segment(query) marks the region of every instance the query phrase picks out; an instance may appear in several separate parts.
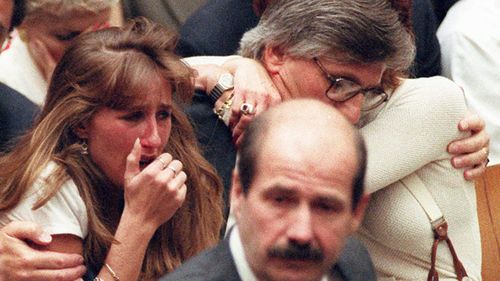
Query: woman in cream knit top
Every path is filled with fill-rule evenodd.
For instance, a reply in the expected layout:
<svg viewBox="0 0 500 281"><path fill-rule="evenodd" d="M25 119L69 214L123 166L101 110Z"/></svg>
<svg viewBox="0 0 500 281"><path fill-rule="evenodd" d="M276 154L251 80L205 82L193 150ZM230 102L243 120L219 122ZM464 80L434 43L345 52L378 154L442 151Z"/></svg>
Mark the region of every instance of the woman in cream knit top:
<svg viewBox="0 0 500 281"><path fill-rule="evenodd" d="M369 249L380 280L426 280L431 265L430 260L432 246L434 238L430 222L423 209L400 180L411 174L415 174L426 186L448 222L448 235L471 280L481 280L481 247L474 186L472 182L465 181L460 170L454 169L450 163L450 156L444 149L448 143L461 135L456 125L466 112L466 107L462 91L456 84L442 77L422 79L406 79L392 94L388 102L378 110L369 113L363 118L361 131L366 140L368 152L368 165L366 183L367 192L372 193L370 205L366 212L365 219L358 235ZM443 241L438 247L436 266L440 280L457 280L450 252Z"/></svg>

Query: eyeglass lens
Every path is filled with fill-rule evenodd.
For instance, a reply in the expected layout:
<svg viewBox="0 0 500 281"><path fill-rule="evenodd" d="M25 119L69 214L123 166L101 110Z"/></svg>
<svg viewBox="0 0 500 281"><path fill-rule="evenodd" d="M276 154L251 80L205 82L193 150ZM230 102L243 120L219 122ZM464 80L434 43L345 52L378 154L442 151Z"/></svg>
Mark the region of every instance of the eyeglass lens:
<svg viewBox="0 0 500 281"><path fill-rule="evenodd" d="M333 81L331 86L328 90L327 97L335 101L345 101L362 92L365 98L363 105L363 110L371 109L376 106L380 104L385 100L387 96L382 90L378 89L371 89L365 90L358 84L350 80L341 78L338 78Z"/></svg>

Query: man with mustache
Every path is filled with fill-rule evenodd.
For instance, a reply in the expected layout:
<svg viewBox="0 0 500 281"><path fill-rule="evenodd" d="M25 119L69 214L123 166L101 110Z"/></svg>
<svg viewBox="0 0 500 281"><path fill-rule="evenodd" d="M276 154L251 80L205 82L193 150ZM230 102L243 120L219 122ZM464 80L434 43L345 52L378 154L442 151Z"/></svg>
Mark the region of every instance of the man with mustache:
<svg viewBox="0 0 500 281"><path fill-rule="evenodd" d="M247 129L238 153L239 159L233 175L231 195L232 206L236 219L236 226L231 230L228 237L216 247L187 262L176 271L166 276L162 281L185 280L302 280L375 280L369 259L363 255L348 258L340 254L348 236L357 230L368 202L368 196L362 192L366 161L366 153L363 140L355 128L334 108L321 102L307 99L297 99L283 103L257 116ZM345 248L342 253L351 252Z"/></svg>

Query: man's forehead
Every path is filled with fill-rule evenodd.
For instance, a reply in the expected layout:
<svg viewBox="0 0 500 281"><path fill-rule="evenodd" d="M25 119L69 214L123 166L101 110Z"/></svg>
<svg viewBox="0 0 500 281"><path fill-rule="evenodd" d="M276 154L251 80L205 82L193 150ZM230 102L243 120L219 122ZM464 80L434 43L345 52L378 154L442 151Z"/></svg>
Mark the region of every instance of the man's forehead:
<svg viewBox="0 0 500 281"><path fill-rule="evenodd" d="M349 189L339 188L335 187L335 183L323 186L316 185L308 186L300 184L295 184L277 180L274 184L263 186L262 191L264 194L271 195L282 195L292 197L302 197L306 198L311 201L322 200L326 201L330 201L339 204L346 204L350 199L350 194L345 191L350 191Z"/></svg>
<svg viewBox="0 0 500 281"><path fill-rule="evenodd" d="M306 198L311 201L324 200L338 203L349 204L352 192L352 186L353 172L354 168L344 169L340 166L350 167L354 163L346 163L343 165L334 164L342 161L332 161L331 157L329 159L314 157L307 159L301 156L296 157L293 151L286 150L285 146L282 146L285 151L276 151L265 156L258 161L256 172L250 191L254 190L261 194L274 195L284 195L292 197L300 197ZM287 154L290 157L279 157Z"/></svg>

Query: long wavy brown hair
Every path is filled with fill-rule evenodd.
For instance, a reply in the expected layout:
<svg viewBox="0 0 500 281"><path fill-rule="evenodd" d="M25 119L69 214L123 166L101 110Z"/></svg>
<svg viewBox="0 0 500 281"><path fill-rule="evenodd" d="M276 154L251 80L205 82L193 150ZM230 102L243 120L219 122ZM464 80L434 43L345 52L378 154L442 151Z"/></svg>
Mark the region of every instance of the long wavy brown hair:
<svg viewBox="0 0 500 281"><path fill-rule="evenodd" d="M0 157L0 212L5 212L16 206L29 187L33 185L49 162L54 161L58 166L45 185L42 196L33 208L38 208L47 202L60 188L63 183L70 179L74 181L87 208L89 234L84 240L84 256L88 265L99 269L103 263L111 243L120 242L113 239L123 205L123 193L119 197L120 203L113 202L112 190L124 190L110 182L89 156L82 155L80 140L75 132L76 128L91 119L96 111L103 107L116 108L125 108L148 93L140 89L147 74L158 73L171 84L175 101L172 116L172 128L170 138L164 150L183 163L185 172L188 176L186 201L169 221L160 226L149 243L143 262L140 280L154 280L171 271L183 261L218 242L220 230L223 223L222 208L222 184L213 167L202 157L190 122L178 104L189 101L193 92L193 71L172 53L177 39L176 35L162 27L141 18L128 23L123 29L115 27L83 35L69 48L55 69L43 109L35 127L22 138L12 152ZM117 214L113 215L108 206L119 206Z"/></svg>

